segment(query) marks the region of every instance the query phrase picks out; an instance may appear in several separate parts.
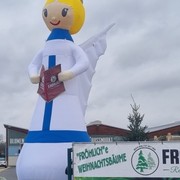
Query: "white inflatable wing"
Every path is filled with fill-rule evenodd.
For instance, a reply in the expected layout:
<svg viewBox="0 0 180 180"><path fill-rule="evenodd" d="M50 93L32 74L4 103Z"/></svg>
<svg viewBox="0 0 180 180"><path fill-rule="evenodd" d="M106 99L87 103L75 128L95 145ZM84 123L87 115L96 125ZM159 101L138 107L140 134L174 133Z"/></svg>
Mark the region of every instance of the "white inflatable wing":
<svg viewBox="0 0 180 180"><path fill-rule="evenodd" d="M106 35L109 30L115 25L113 24L112 24L109 26L104 30L100 33L92 37L82 44L80 46L84 51L86 54L89 60L89 66L88 70L81 74L79 84L79 95L81 103L83 113L85 114L85 112L87 105L88 98L91 88L91 83L93 75L94 75L97 62L100 56L104 54L107 47L106 39Z"/></svg>

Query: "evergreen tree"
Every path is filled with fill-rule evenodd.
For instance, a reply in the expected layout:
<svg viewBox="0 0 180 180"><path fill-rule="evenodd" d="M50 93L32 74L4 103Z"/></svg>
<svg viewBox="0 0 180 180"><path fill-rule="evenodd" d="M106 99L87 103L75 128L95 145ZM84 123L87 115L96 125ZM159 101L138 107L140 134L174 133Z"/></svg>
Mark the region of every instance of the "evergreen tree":
<svg viewBox="0 0 180 180"><path fill-rule="evenodd" d="M139 154L138 162L136 168L136 169L140 169L140 172L144 172L144 169L148 169L148 165L147 161L144 156L142 150L141 150Z"/></svg>
<svg viewBox="0 0 180 180"><path fill-rule="evenodd" d="M129 114L128 119L130 123L128 127L130 131L130 132L127 137L127 140L130 141L141 141L148 140L147 131L146 133L147 126L141 126L142 120L143 122L144 114L142 116L138 111L140 107L141 106L138 106L135 102L133 98L133 100L134 104L132 105L131 106L132 110L132 114Z"/></svg>
<svg viewBox="0 0 180 180"><path fill-rule="evenodd" d="M148 160L147 158L148 165L150 170L154 167L156 166L155 162L151 155L151 153L148 154Z"/></svg>

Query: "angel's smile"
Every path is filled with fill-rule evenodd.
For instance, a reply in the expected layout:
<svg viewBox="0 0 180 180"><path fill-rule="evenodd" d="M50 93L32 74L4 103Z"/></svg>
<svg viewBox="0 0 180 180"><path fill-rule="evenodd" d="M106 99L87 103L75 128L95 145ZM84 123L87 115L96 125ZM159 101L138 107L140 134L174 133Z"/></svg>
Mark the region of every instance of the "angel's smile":
<svg viewBox="0 0 180 180"><path fill-rule="evenodd" d="M59 25L60 23L60 21L59 21L55 23L50 21L51 24L55 26Z"/></svg>

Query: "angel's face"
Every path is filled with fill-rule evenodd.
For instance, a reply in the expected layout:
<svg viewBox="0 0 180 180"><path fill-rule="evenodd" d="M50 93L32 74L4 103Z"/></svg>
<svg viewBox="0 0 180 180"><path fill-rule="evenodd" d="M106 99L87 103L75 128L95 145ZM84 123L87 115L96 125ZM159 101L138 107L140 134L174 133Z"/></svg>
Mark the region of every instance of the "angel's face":
<svg viewBox="0 0 180 180"><path fill-rule="evenodd" d="M73 9L69 6L65 4L61 3L57 1L54 2L49 4L44 7L43 12L43 18L45 22L45 23L50 31L51 31L56 28L67 29L65 30L70 30L71 27L73 23Z"/></svg>

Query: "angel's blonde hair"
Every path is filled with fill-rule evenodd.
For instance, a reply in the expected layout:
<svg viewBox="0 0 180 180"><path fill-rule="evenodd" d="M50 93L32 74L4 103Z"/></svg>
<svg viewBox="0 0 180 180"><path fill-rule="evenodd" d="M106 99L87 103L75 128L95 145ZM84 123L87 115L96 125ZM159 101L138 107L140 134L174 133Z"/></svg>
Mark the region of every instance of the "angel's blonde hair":
<svg viewBox="0 0 180 180"><path fill-rule="evenodd" d="M62 3L66 4L72 7L74 13L72 14L74 15L72 27L70 29L70 33L73 34L77 33L80 30L84 23L85 17L85 10L82 2L84 1L81 0L46 0L45 6L47 6L47 5L56 1Z"/></svg>

